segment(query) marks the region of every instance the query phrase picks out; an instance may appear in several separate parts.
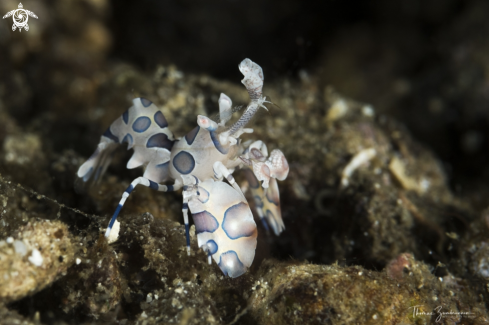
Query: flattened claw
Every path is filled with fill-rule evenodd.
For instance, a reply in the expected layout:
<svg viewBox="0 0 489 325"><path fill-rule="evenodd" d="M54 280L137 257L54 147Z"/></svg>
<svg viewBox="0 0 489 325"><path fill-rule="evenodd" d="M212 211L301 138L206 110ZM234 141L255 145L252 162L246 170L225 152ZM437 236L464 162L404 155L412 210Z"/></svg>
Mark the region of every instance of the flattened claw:
<svg viewBox="0 0 489 325"><path fill-rule="evenodd" d="M85 163L81 165L77 172L77 176L83 179L84 183L91 179L95 182L99 181L101 177L105 172L112 159L112 155L115 150L118 146L118 144L112 140L104 136L102 136L96 150L92 155Z"/></svg>
<svg viewBox="0 0 489 325"><path fill-rule="evenodd" d="M247 89L252 100L252 101L256 100L261 99L263 83L264 81L264 77L262 68L260 66L249 59L245 59L240 63L239 68L244 77L242 81L243 84Z"/></svg>

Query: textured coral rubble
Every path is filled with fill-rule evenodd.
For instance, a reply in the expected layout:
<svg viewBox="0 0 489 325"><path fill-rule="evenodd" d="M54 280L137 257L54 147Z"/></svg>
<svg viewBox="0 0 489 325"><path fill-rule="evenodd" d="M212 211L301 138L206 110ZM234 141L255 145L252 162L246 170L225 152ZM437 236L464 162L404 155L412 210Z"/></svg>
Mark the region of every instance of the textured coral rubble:
<svg viewBox="0 0 489 325"><path fill-rule="evenodd" d="M0 298L8 302L13 301L41 290L59 278L66 274L67 269L74 261L74 251L70 234L66 225L56 221L42 220L38 222L33 221L15 231L15 237L8 237L6 241L0 241Z"/></svg>
<svg viewBox="0 0 489 325"><path fill-rule="evenodd" d="M21 189L3 179L0 188L4 204L2 238L13 237L15 243L27 229L43 229L46 224L70 225L72 231L63 228L65 247L78 247L59 263L59 252L42 258L56 262L50 275L39 276L29 290L19 294L8 293L6 301L18 301L10 307L25 313L25 301L18 299L51 284L48 288L30 298L42 321L57 319L70 323L69 314L81 321L106 323L117 319L127 323L229 323L237 317L237 323L329 322L333 323L428 322L429 318L422 316L414 319L408 311L411 306L424 305L426 312L439 305L454 311L470 310L473 322L478 323L487 316L484 306L469 282L454 277L466 277L465 266L482 281L485 275L484 249L487 235L471 236L486 224L474 216L474 212L450 193L442 170L433 155L413 140L402 126L386 117L377 117L372 108L343 98L327 87L321 97L314 82L293 87L286 81L266 89L280 109L272 107L270 115L262 113L254 122L255 138L261 138L274 147L280 147L293 164L289 179L281 184L284 216L288 230L280 237L268 241L263 231L254 267L248 274L235 280L224 279L216 265L208 266L205 255L198 251L192 235L192 257L188 258L184 250L184 231L180 221L180 196L170 194L162 195L145 188L138 189L129 200L121 217L121 233L119 242L109 246L99 238L99 231L105 227L106 218L84 216ZM195 114L208 114L216 105L215 93L226 92L238 103L246 101L246 93L238 86L199 76L184 76L173 68L161 68L152 76L144 75L127 66L118 66L106 74L104 109L98 122L100 126L91 136L94 143L105 126L118 115L127 104L121 93L138 86L130 96L145 95L161 107L174 131L180 135L195 123ZM124 158L120 155L115 159L116 167L98 186L78 197L69 193L70 175L83 159L71 150L61 153L49 151L39 158L35 147L46 146L57 139L38 136L34 126L31 139L8 133L3 143L2 171L12 180L36 177L36 189L46 188L59 202L65 198L80 210L93 210L102 215L109 215L123 190L137 173L127 173L116 163ZM260 266L260 261L271 248L273 256L294 254L298 259L308 256L331 266L297 263L292 265L269 261ZM340 267L333 262L345 259L367 265L388 266L389 275L358 266ZM376 152L346 176L345 168L359 153L373 148ZM440 261L444 275L434 276L429 265L398 254L410 252L436 266ZM93 107L78 116L81 124L92 125ZM29 253L23 257L14 253L15 263L35 267L28 259ZM35 215L42 220L58 215L61 221L48 223L31 219ZM43 231L46 239L56 244L55 231ZM43 303L44 297L53 297L53 305ZM14 251L13 244L4 243L3 249ZM47 173L53 173L59 177L48 182ZM16 285L3 292L21 289ZM61 194L55 190L60 187L65 189ZM39 143L33 148L25 143ZM35 172L31 168L38 161Z"/></svg>
<svg viewBox="0 0 489 325"><path fill-rule="evenodd" d="M397 269L398 265L390 265L385 272L377 272L364 269L358 266L342 267L335 264L327 266L307 264L298 264L266 262L256 276L257 280L253 287L254 290L249 301L251 313L264 324L351 324L392 324L405 323L428 324L440 315L428 316L420 313L432 312L442 305L442 312L453 311L452 315L442 316L440 323L452 324L462 321L478 323L488 322L484 304L466 292L466 284L459 283L450 276L438 278L431 274L430 269L426 264L416 261L409 253L399 258L405 262L404 266ZM400 263L397 259L394 263Z"/></svg>
<svg viewBox="0 0 489 325"><path fill-rule="evenodd" d="M205 255L197 250L194 232L192 228L192 259L187 258L184 246L184 228L178 223L144 214L126 216L122 221L123 232L117 246L107 246L102 237L71 240L82 244L75 264L69 270L66 276L53 284L52 291L58 292L62 309L69 314L75 313L81 320L89 314L103 324L119 319L124 324L142 324L175 323L185 324L228 323L238 315L240 323L281 324L317 323L346 324L412 323L427 324L433 319L429 316L412 314L414 306L421 306L419 312L429 312L439 306L456 314L444 316L440 323L450 324L464 319L476 324L485 322L487 318L484 303L473 294L468 283L449 274L443 277L433 276L431 267L414 259L411 254L403 254L390 262L384 271L379 272L365 269L359 266L343 267L336 264L328 265L317 265L306 263L287 263L270 260L263 263L255 274L248 274L236 280L223 278L216 266L207 266ZM24 320L21 316L2 308L5 319ZM44 224L53 225L59 230L59 222L42 222L40 227ZM59 253L55 249L52 256L57 257ZM33 321L40 318L37 312ZM93 319L89 323L99 323ZM459 312L467 313L460 317ZM33 298L41 298L42 294Z"/></svg>

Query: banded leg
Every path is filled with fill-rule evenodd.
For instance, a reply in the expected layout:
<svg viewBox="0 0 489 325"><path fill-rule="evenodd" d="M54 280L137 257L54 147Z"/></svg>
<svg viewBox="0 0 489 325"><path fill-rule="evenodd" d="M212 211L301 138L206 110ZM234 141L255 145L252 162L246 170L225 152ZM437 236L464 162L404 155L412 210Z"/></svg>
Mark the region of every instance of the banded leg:
<svg viewBox="0 0 489 325"><path fill-rule="evenodd" d="M174 185L161 185L148 179L144 177L138 177L128 187L123 194L118 206L113 215L110 221L107 229L105 235L108 239L112 228L125 202L130 194L136 186L140 184L155 190L164 192L168 192L177 190L181 187L181 183L176 181Z"/></svg>
<svg viewBox="0 0 489 325"><path fill-rule="evenodd" d="M190 238L189 230L188 207L188 203L189 199L196 195L198 196L200 193L195 188L199 182L198 178L192 175L181 175L184 184L182 193L183 197L183 201L182 210L184 220L186 236L186 243L187 253L190 257Z"/></svg>
<svg viewBox="0 0 489 325"><path fill-rule="evenodd" d="M211 265L212 263L212 255L207 245L202 245L200 248L207 254L208 258L208 264Z"/></svg>
<svg viewBox="0 0 489 325"><path fill-rule="evenodd" d="M243 194L240 187L239 187L234 178L227 168L225 167L221 161L216 161L213 166L213 168L216 179L220 179L223 177L227 178L226 179L233 187L239 193Z"/></svg>
<svg viewBox="0 0 489 325"><path fill-rule="evenodd" d="M187 253L189 257L190 255L190 240L189 229L188 210L188 197L185 197L184 195L183 202L182 210L184 221L185 227L186 243Z"/></svg>

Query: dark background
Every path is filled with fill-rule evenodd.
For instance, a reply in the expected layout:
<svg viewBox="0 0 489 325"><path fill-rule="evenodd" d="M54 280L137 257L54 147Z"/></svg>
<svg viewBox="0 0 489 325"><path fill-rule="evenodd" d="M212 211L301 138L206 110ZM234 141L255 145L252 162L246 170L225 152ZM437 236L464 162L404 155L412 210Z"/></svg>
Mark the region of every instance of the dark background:
<svg viewBox="0 0 489 325"><path fill-rule="evenodd" d="M458 191L473 191L472 181L483 178L489 181L488 162L489 81L487 77L489 62L489 23L487 17L489 3L484 0L450 0L302 1L294 0L272 1L248 0L166 1L119 1L97 0L55 1L26 1L22 4L38 15L39 19L30 18L31 30L27 32L11 32L11 18L2 20L0 26L0 94L8 110L21 125L26 125L48 109L54 109L58 113L65 111L60 94L70 94L69 83L78 77L93 80L98 72L117 62L125 62L136 66L146 72L154 72L158 65L174 64L185 73L204 73L215 77L234 81L242 78L236 65L246 56L259 63L266 72L267 83L287 79L311 78L320 87L330 85L350 98L372 104L377 112L392 116L404 123L417 139L431 147L444 162L453 188ZM86 92L81 96L67 100L74 110L78 101L81 110L98 104L94 96ZM18 2L8 0L1 3L0 8L5 13L17 7ZM81 83L78 87L96 87Z"/></svg>
<svg viewBox="0 0 489 325"><path fill-rule="evenodd" d="M245 56L262 64L268 81L289 77L310 76L322 86L331 85L346 96L372 104L378 112L386 113L399 119L421 141L431 147L443 161L453 188L461 194L473 190L472 181L487 177L488 151L489 82L487 78L489 41L489 3L485 1L428 0L326 1L237 1L112 1L109 27L114 37L110 58L128 61L144 69L151 70L158 64L175 64L184 71L203 73L231 80L240 79L239 70L232 68Z"/></svg>

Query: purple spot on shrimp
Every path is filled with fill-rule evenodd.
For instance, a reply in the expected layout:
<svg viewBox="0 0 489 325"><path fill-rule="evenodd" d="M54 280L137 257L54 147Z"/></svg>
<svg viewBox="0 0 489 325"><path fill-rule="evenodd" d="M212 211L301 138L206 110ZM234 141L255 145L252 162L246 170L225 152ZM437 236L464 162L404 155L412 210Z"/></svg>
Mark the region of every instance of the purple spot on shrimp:
<svg viewBox="0 0 489 325"><path fill-rule="evenodd" d="M150 127L151 123L151 119L145 116L140 116L142 117L137 118L135 122L133 123L132 127L135 132L141 133L145 131Z"/></svg>
<svg viewBox="0 0 489 325"><path fill-rule="evenodd" d="M154 147L167 149L169 152L172 148L175 141L169 140L167 135L163 133L158 133L158 134L151 136L148 140L146 146L148 148L154 148Z"/></svg>
<svg viewBox="0 0 489 325"><path fill-rule="evenodd" d="M159 187L157 183L153 181L149 180L150 185L149 187L154 190L158 190Z"/></svg>
<svg viewBox="0 0 489 325"><path fill-rule="evenodd" d="M198 200L202 203L204 203L208 202L210 195L210 194L207 190L200 186L198 188L199 193L200 193L198 197L197 196Z"/></svg>
<svg viewBox="0 0 489 325"><path fill-rule="evenodd" d="M123 120L126 125L128 124L129 114L129 110L127 110L123 113L122 118Z"/></svg>
<svg viewBox="0 0 489 325"><path fill-rule="evenodd" d="M104 132L103 136L104 136L118 143L119 141L118 137L113 134L110 129L110 127Z"/></svg>
<svg viewBox="0 0 489 325"><path fill-rule="evenodd" d="M128 146L131 147L132 147L133 143L133 137L129 133L123 138L122 143L126 142L127 144L128 142Z"/></svg>
<svg viewBox="0 0 489 325"><path fill-rule="evenodd" d="M161 164L156 165L155 167L160 168L166 168L166 170L169 166L169 161Z"/></svg>
<svg viewBox="0 0 489 325"><path fill-rule="evenodd" d="M181 151L175 156L173 160L173 164L176 170L180 173L186 175L192 172L192 171L195 167L195 160L193 156L189 153L185 151Z"/></svg>
<svg viewBox="0 0 489 325"><path fill-rule="evenodd" d="M218 249L218 245L217 244L214 240L210 239L212 240L208 240L206 244L207 248L207 252L212 255L216 253Z"/></svg>
<svg viewBox="0 0 489 325"><path fill-rule="evenodd" d="M154 114L154 119L157 124L160 128L163 128L168 127L168 123L165 117L161 111L159 111Z"/></svg>
<svg viewBox="0 0 489 325"><path fill-rule="evenodd" d="M226 234L229 238L234 240L238 239L242 237L249 237L253 235L256 231L256 225L254 221L250 210L248 204L241 202L229 208L225 211L223 220L222 224L222 228Z"/></svg>
<svg viewBox="0 0 489 325"><path fill-rule="evenodd" d="M228 276L232 278L238 277L246 272L247 268L240 260L237 255L235 251L231 250L220 255L220 260L218 264L223 273Z"/></svg>
<svg viewBox="0 0 489 325"><path fill-rule="evenodd" d="M210 213L206 211L202 211L202 212L194 214L192 214L196 229L196 233L198 234L204 232L208 232L212 233L218 229L219 225L219 224L216 218Z"/></svg>
<svg viewBox="0 0 489 325"><path fill-rule="evenodd" d="M194 141L200 129L200 127L198 126L196 127L188 133L185 136L186 141L188 145L191 145Z"/></svg>
<svg viewBox="0 0 489 325"><path fill-rule="evenodd" d="M152 102L145 98L141 98L141 102L144 107L148 107L149 106L153 103Z"/></svg>
<svg viewBox="0 0 489 325"><path fill-rule="evenodd" d="M210 131L211 140L212 140L215 147L220 153L224 155L228 153L229 149L230 148L225 148L220 142L218 138L218 136L215 131Z"/></svg>
<svg viewBox="0 0 489 325"><path fill-rule="evenodd" d="M263 208L264 204L260 196L259 195L255 195L254 198L256 207L259 208Z"/></svg>

